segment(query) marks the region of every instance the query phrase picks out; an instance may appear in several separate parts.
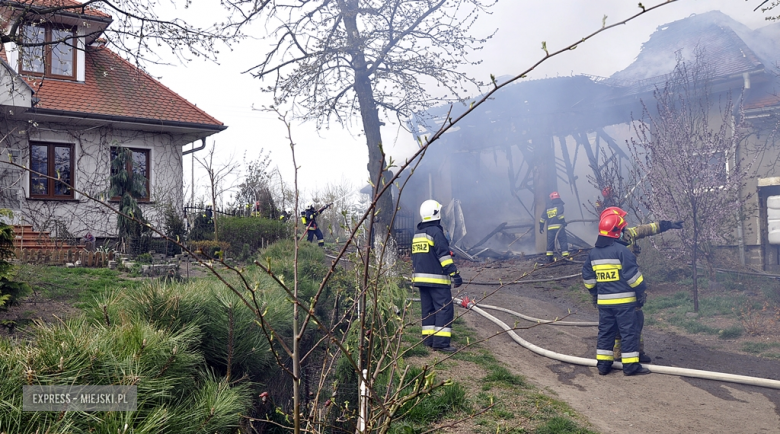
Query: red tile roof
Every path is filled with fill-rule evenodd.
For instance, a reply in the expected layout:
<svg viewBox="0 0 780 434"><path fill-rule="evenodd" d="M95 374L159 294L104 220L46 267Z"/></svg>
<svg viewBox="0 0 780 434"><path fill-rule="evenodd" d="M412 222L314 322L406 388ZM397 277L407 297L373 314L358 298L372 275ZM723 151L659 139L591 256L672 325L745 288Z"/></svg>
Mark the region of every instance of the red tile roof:
<svg viewBox="0 0 780 434"><path fill-rule="evenodd" d="M46 7L66 7L69 9L63 10L68 12L103 18L111 18L111 15L89 6L79 9L82 5L82 3L72 0L17 0L9 2L8 6L13 6L17 5L22 6L34 6L39 8Z"/></svg>
<svg viewBox="0 0 780 434"><path fill-rule="evenodd" d="M35 109L54 110L68 112L149 120L156 122L178 122L209 126L224 126L221 122L211 116L117 55L104 47L89 47L86 52L85 82L78 82L35 77L25 77L25 81L32 87L39 101Z"/></svg>
<svg viewBox="0 0 780 434"><path fill-rule="evenodd" d="M772 80L764 83L754 84L751 89L747 90L745 94L743 106L744 110L748 110L774 108L775 110L780 104L780 82L777 80Z"/></svg>

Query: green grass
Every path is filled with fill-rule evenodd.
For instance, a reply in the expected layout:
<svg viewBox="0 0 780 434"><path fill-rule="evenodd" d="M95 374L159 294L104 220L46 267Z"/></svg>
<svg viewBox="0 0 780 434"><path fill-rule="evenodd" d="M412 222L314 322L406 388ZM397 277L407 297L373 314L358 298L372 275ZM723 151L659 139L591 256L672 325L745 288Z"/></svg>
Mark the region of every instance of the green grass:
<svg viewBox="0 0 780 434"><path fill-rule="evenodd" d="M533 432L592 433L578 425L576 413L565 403L557 400L532 385L522 376L512 372L481 343L476 343L478 339L475 330L469 328L462 319L457 319L453 328L453 342L462 349L443 364L434 367L441 371L436 378L443 378L447 373L461 370L468 366L471 376L477 381L477 389L465 389L464 402L460 403L456 388L450 392L453 396L449 401L453 410L439 415L439 419L433 419L433 412L446 406L448 401L438 402L441 398L434 396L430 407L424 406L394 422L392 433L416 433L423 432L451 421L466 419L480 411L490 408L471 419L465 421L460 429L476 433L524 433ZM419 341L419 326L406 328L404 342ZM415 359L405 360L414 367Z"/></svg>
<svg viewBox="0 0 780 434"><path fill-rule="evenodd" d="M535 432L537 434L587 434L592 433L592 431L579 427L576 423L570 419L563 417L553 417L545 423L537 428Z"/></svg>
<svg viewBox="0 0 780 434"><path fill-rule="evenodd" d="M101 296L111 290L118 290L134 288L138 287L143 281L126 278L124 274L118 271L105 268L68 268L56 266L48 266L24 264L20 266L17 279L28 283L34 291L45 298L54 299L64 299L81 303L89 302L95 298Z"/></svg>
<svg viewBox="0 0 780 434"><path fill-rule="evenodd" d="M717 335L725 339L733 339L742 335L743 328L737 324L738 319L737 314L740 307L750 305L756 310L762 307L750 301L746 295L742 293L726 292L720 295L701 297L699 301L699 313L692 317L687 314L693 311L693 300L689 291L681 291L667 296L650 296L644 308L646 319L646 325L661 325L661 317L667 323L693 334L702 334ZM735 324L724 329L715 328L702 323L702 318L725 317L734 320Z"/></svg>
<svg viewBox="0 0 780 434"><path fill-rule="evenodd" d="M457 411L469 411L470 405L466 399L466 389L458 383L444 386L436 390L432 393L414 402L407 404L401 409L400 413L405 421L415 424L421 424L426 425L439 420L445 415Z"/></svg>
<svg viewBox="0 0 780 434"><path fill-rule="evenodd" d="M742 351L750 353L759 354L773 348L780 348L780 343L768 342L744 342L742 345Z"/></svg>
<svg viewBox="0 0 780 434"><path fill-rule="evenodd" d="M518 386L526 388L530 386L523 377L518 375L512 374L508 369L503 366L497 364L491 366L488 368L490 372L482 380L488 383L493 383L502 384L508 386Z"/></svg>
<svg viewBox="0 0 780 434"><path fill-rule="evenodd" d="M724 339L736 339L742 336L744 332L744 328L739 325L734 325L725 329L724 329L719 332L719 338Z"/></svg>

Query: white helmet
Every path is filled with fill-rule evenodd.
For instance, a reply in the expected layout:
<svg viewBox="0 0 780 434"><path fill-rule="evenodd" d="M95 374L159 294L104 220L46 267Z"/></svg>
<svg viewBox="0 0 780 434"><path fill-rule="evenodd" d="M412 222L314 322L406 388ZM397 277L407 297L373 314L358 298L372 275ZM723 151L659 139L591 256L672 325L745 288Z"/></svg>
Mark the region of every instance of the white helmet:
<svg viewBox="0 0 780 434"><path fill-rule="evenodd" d="M434 200L426 200L421 204L420 209L420 215L423 222L433 221L441 219L441 211L442 205Z"/></svg>
<svg viewBox="0 0 780 434"><path fill-rule="evenodd" d="M312 208L314 208L314 203L312 202L308 202L306 207L307 209Z"/></svg>

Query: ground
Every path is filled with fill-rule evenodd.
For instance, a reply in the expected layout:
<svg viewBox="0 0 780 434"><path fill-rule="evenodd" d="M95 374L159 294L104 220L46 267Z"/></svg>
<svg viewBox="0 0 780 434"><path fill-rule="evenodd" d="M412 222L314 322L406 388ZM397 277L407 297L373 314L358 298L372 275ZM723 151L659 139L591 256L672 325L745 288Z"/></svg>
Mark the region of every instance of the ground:
<svg viewBox="0 0 780 434"><path fill-rule="evenodd" d="M780 432L780 390L658 374L626 378L618 370L607 376L599 376L594 368L568 364L539 356L515 343L494 324L473 311L456 308L462 319L455 326L456 336L468 327L469 341L487 340L444 363L442 375L449 376L468 389L474 412L486 407L495 396L496 408L451 427L452 418L436 423L442 433L525 432L535 426L533 400L539 401L538 409L554 408L557 415L573 419L580 428L603 433ZM778 301L767 297L768 291L750 280L731 282L729 288L718 287L702 291L702 317L683 313L685 306L674 306L675 297L690 290L685 282L655 282L647 272L649 298L645 331L645 347L655 364L729 373L780 380L780 327L772 312ZM597 311L592 307L579 277L581 264L564 261L534 272L527 279L540 280L570 276L575 277L551 282L532 282L498 285L516 280L533 267L534 258L480 264L457 262L466 283L454 292L459 296L467 295L485 305L499 306L542 319L564 318L568 321L597 321ZM0 321L14 321L21 326L36 318L51 322L78 313L77 305L98 293L109 282L122 286L138 284L137 278L110 270L74 271L71 283L69 271L47 279L47 268L34 266L23 270L37 292L20 304L0 313ZM523 338L550 351L587 358L595 357L596 327L538 326L505 313L486 310L508 324L524 329L516 331ZM409 358L414 364L425 364L443 356L423 351L423 355ZM736 325L746 330L739 336L723 339ZM206 274L200 268L192 267L191 276ZM748 334L750 328L760 329L760 337ZM82 289L79 297L72 296L77 286ZM687 329L710 331L706 333L690 333ZM8 327L0 327L0 333L8 333ZM466 346L461 336L457 345ZM563 432L586 432L578 429ZM508 375L500 373L505 366Z"/></svg>
<svg viewBox="0 0 780 434"><path fill-rule="evenodd" d="M753 432L780 432L780 390L715 381L657 374L626 378L618 370L607 376L598 376L595 368L573 365L539 356L520 346L503 333L483 344L514 373L523 375L531 382L555 395L587 419L595 431L606 433ZM743 351L765 342L761 348L775 348L780 346L777 323L767 311L759 322L769 328L759 337L746 335L733 339L721 339L717 335L691 334L664 322L665 311L657 311L645 327L645 348L656 364L745 375L780 380L780 361L770 352L761 357ZM590 304L579 277L548 283L511 284L502 287L485 285L467 284L455 291L479 299L486 298L482 303L511 309L536 318L551 319L567 316L566 321L596 321L598 313ZM596 327L571 327L543 325L517 331L522 338L551 351L587 358L595 357ZM460 264L461 273L467 282L490 283L514 281L532 266L529 261L508 261L489 264ZM486 338L500 331L499 327L476 313L459 309L468 326L475 328L480 337ZM536 272L529 279L539 279L578 274L582 266L577 263L557 263L550 267ZM653 299L660 300L688 287L669 283L654 285L649 281L649 307ZM701 322L729 327L738 320L736 314L702 318ZM533 324L501 312L487 311L511 326L524 327ZM747 288L740 296L761 298L761 293ZM704 291L701 298L715 296Z"/></svg>

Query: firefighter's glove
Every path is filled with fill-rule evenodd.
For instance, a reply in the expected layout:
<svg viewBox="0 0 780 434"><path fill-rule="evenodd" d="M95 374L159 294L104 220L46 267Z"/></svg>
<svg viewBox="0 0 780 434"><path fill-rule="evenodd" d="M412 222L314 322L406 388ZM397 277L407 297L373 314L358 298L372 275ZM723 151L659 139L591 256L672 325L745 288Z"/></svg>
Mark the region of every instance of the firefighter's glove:
<svg viewBox="0 0 780 434"><path fill-rule="evenodd" d="M660 232L664 232L670 229L682 229L683 227L683 221L677 221L673 222L669 221L661 221L660 224Z"/></svg>
<svg viewBox="0 0 780 434"><path fill-rule="evenodd" d="M544 223L541 223L540 221L539 226L539 232L540 234L544 233Z"/></svg>
<svg viewBox="0 0 780 434"><path fill-rule="evenodd" d="M458 288L459 287L463 284L463 280L461 276L456 271L451 277L452 283L454 288Z"/></svg>
<svg viewBox="0 0 780 434"><path fill-rule="evenodd" d="M637 306L640 310L644 305L645 303L647 298L647 294L645 293L644 292L641 296L637 297Z"/></svg>
<svg viewBox="0 0 780 434"><path fill-rule="evenodd" d="M598 294L591 294L592 298L592 304L594 308L598 308Z"/></svg>

